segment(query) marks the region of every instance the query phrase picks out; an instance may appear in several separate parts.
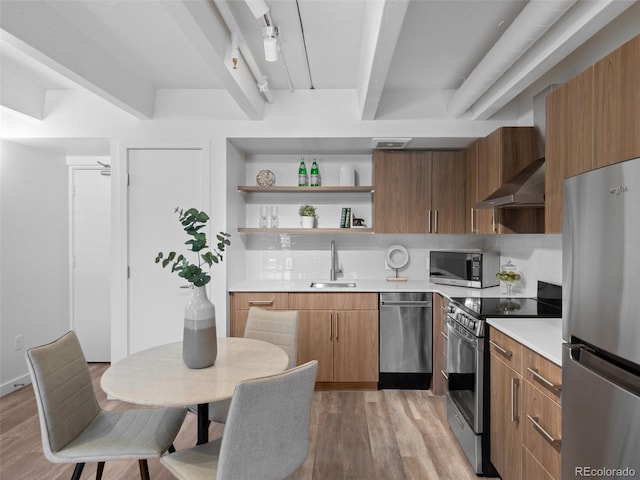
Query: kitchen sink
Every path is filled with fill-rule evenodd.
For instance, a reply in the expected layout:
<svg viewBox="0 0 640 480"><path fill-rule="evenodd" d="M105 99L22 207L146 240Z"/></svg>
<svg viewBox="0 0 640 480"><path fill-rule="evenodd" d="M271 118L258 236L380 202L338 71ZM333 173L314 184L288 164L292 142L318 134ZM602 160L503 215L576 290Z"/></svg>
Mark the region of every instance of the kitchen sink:
<svg viewBox="0 0 640 480"><path fill-rule="evenodd" d="M351 288L356 287L356 282L312 282L310 285L311 288Z"/></svg>

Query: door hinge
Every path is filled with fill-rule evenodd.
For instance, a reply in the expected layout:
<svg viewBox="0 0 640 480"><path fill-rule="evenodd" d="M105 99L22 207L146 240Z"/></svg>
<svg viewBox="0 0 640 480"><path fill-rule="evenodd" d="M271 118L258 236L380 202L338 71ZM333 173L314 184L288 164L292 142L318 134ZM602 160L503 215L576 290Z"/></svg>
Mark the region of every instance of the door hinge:
<svg viewBox="0 0 640 480"><path fill-rule="evenodd" d="M131 278L130 277L130 266L127 266L127 279Z"/></svg>
<svg viewBox="0 0 640 480"><path fill-rule="evenodd" d="M126 185L127 187L130 186L130 176L128 173L126 176Z"/></svg>

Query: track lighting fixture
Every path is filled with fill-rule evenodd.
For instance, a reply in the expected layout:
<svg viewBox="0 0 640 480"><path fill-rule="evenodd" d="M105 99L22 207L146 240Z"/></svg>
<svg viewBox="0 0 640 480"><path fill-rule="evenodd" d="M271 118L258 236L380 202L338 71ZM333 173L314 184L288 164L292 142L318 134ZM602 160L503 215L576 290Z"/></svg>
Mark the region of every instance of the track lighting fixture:
<svg viewBox="0 0 640 480"><path fill-rule="evenodd" d="M278 59L278 42L279 28L276 26L272 26L271 25L263 27L263 38L265 58L266 62L276 62Z"/></svg>

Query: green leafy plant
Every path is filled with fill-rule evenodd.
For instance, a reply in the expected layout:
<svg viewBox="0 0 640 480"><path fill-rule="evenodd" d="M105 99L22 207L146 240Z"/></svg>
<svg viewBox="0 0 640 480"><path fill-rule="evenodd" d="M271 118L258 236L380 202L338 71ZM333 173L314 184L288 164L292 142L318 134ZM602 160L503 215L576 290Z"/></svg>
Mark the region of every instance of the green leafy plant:
<svg viewBox="0 0 640 480"><path fill-rule="evenodd" d="M315 217L316 215L316 207L315 207L311 205L301 205L299 208L298 212L300 216L302 216Z"/></svg>
<svg viewBox="0 0 640 480"><path fill-rule="evenodd" d="M163 268L171 265L171 272L177 272L178 276L183 278L197 287L204 286L211 280L211 276L203 268L205 264L210 268L223 260L222 252L230 245L229 234L221 231L216 236L218 242L217 248L211 249L207 244L206 234L202 231L210 217L205 212L192 208L185 211L177 207L175 211L184 230L190 238L185 244L190 246L190 251L195 252L198 263L190 263L184 255L171 251L166 257L162 252L158 253L155 259L156 264L160 263Z"/></svg>

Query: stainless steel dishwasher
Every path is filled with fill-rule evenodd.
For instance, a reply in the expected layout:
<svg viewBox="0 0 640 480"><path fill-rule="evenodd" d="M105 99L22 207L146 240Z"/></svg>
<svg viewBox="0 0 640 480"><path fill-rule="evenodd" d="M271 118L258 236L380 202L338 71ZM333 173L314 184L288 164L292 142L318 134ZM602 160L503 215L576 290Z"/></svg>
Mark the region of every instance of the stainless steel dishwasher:
<svg viewBox="0 0 640 480"><path fill-rule="evenodd" d="M429 389L431 384L432 370L432 346L433 340L432 293L424 292L394 292L379 294L379 377L378 388L383 389L395 388L408 389Z"/></svg>

